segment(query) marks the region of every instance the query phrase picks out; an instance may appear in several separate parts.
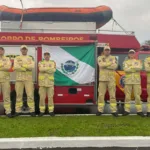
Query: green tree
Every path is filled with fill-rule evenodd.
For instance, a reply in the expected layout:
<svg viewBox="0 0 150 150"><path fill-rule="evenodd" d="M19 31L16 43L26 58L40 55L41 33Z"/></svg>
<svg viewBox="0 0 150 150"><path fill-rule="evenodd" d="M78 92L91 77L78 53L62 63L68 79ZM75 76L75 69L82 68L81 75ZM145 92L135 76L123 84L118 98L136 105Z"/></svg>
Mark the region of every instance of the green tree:
<svg viewBox="0 0 150 150"><path fill-rule="evenodd" d="M143 43L146 45L150 45L150 40L148 40Z"/></svg>

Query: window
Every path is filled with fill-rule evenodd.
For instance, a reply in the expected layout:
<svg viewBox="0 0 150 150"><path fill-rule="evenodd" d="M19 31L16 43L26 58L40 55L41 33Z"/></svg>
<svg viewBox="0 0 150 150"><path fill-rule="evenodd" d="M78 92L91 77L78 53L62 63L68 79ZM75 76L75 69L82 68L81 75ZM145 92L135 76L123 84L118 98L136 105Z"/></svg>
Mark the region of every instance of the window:
<svg viewBox="0 0 150 150"><path fill-rule="evenodd" d="M127 56L127 54L112 54L114 57L115 55L118 60L118 66L117 70L123 70L123 63Z"/></svg>
<svg viewBox="0 0 150 150"><path fill-rule="evenodd" d="M145 58L149 55L147 54L139 54L139 59L143 61L145 60Z"/></svg>
<svg viewBox="0 0 150 150"><path fill-rule="evenodd" d="M144 70L144 62L145 58L149 55L147 54L139 54L139 58L142 62L143 63L143 67L142 70Z"/></svg>

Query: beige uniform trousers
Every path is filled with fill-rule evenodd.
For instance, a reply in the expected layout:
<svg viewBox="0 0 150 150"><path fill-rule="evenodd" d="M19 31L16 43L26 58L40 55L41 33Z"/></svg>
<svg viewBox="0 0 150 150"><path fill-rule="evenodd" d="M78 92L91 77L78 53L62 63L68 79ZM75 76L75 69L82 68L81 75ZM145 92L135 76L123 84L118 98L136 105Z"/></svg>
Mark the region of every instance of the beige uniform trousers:
<svg viewBox="0 0 150 150"><path fill-rule="evenodd" d="M31 81L16 81L15 87L16 93L16 112L20 112L21 111L22 101L24 89L24 87L27 95L27 99L28 105L30 109L30 112L34 112L35 111L34 106L34 93L33 82Z"/></svg>
<svg viewBox="0 0 150 150"><path fill-rule="evenodd" d="M135 96L135 104L137 111L138 112L142 112L142 108L141 99L140 94L141 96L141 85L139 84L126 84L125 87L125 92L124 90L125 94L125 111L130 112L130 102L131 100L132 88Z"/></svg>
<svg viewBox="0 0 150 150"><path fill-rule="evenodd" d="M105 95L107 88L109 93L110 99L110 103L111 111L112 113L117 111L116 104L116 95L115 97L116 91L116 86L115 82L111 81L100 81L99 83L99 87L98 92L99 90L98 103L98 110L99 112L103 112L104 110L104 103L105 105L104 100Z"/></svg>
<svg viewBox="0 0 150 150"><path fill-rule="evenodd" d="M40 86L39 90L40 100L40 112L44 113L45 111L45 99L47 94L48 98L48 104L49 112L53 112L54 110L54 104L53 100L54 92L54 87L53 86L49 87Z"/></svg>
<svg viewBox="0 0 150 150"><path fill-rule="evenodd" d="M148 83L147 86L147 92L148 96L147 101L147 112L149 112L150 114L150 83Z"/></svg>
<svg viewBox="0 0 150 150"><path fill-rule="evenodd" d="M5 82L1 82L0 85L0 93L2 93L3 97L3 102L5 110L6 115L7 114L11 113L11 108L10 93L10 85L9 81Z"/></svg>

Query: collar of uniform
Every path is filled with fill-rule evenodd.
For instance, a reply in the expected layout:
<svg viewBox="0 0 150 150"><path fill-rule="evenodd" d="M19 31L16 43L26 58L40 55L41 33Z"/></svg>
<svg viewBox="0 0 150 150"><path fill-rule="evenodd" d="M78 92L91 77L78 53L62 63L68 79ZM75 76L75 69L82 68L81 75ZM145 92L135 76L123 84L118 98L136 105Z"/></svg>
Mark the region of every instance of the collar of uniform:
<svg viewBox="0 0 150 150"><path fill-rule="evenodd" d="M0 56L0 59L3 59L4 58L4 54L1 58Z"/></svg>

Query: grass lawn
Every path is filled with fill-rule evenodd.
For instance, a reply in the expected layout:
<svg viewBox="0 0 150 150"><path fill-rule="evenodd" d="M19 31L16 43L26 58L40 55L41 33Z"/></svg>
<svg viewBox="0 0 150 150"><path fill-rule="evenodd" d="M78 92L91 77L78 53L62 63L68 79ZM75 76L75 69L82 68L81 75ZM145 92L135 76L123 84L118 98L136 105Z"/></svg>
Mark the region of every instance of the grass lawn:
<svg viewBox="0 0 150 150"><path fill-rule="evenodd" d="M37 117L33 118L29 117L18 117L10 119L5 117L0 117L0 138L17 137L34 137L55 136L62 136L60 137L69 136L150 136L150 118L144 117L146 118L142 118L138 116L132 116L122 117L115 118L111 116L103 116L99 117L95 116L58 116L54 117Z"/></svg>

